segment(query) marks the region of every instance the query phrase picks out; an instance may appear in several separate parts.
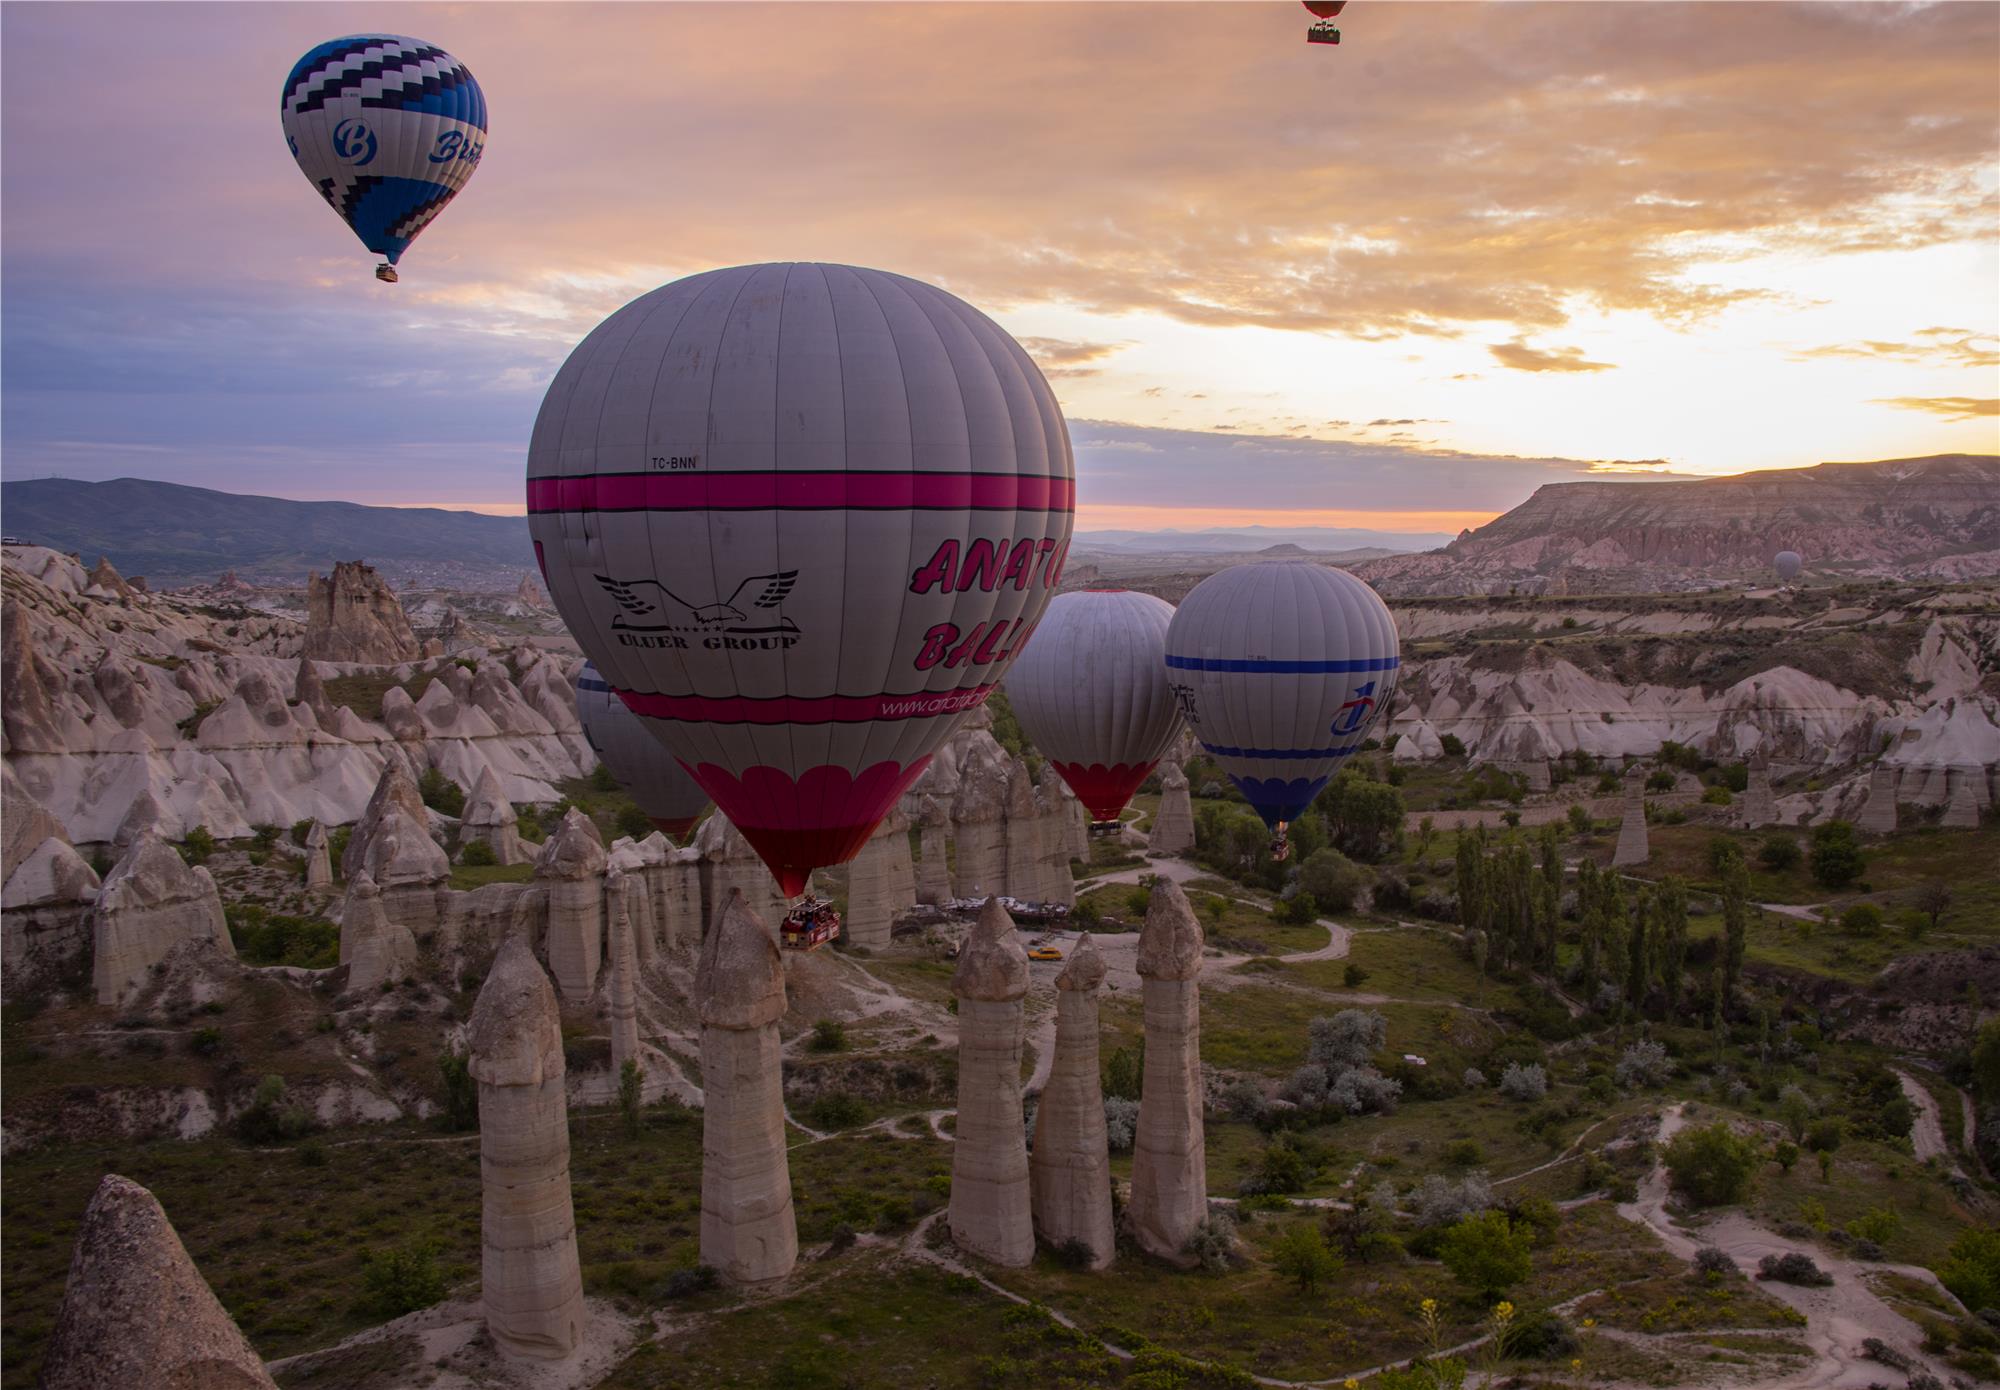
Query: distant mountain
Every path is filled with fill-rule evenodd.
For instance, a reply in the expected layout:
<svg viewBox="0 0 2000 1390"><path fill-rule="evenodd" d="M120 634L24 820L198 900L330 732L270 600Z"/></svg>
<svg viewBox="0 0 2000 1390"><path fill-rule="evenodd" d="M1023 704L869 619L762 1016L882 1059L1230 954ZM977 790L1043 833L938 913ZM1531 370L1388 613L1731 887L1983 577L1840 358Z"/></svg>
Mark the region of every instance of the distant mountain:
<svg viewBox="0 0 2000 1390"><path fill-rule="evenodd" d="M1302 552L1317 554L1373 548L1399 552L1429 549L1445 543L1450 537L1441 533L1390 533L1357 528L1302 527L1293 528L1257 526L1218 528L1192 532L1169 529L1154 531L1120 530L1076 531L1071 550L1124 554L1195 554L1266 551L1277 545L1294 545Z"/></svg>
<svg viewBox="0 0 2000 1390"><path fill-rule="evenodd" d="M1693 480L1589 481L1544 485L1526 502L1438 551L1371 561L1355 570L1387 593L1401 595L1518 591L1559 593L1670 590L1769 577L1774 554L1790 549L1803 556L1808 574L1948 580L2000 575L2000 456L1959 454L1863 463L1838 463Z"/></svg>
<svg viewBox="0 0 2000 1390"><path fill-rule="evenodd" d="M300 501L229 493L162 482L129 478L103 482L45 479L0 482L0 522L8 535L82 556L87 564L107 555L122 573L144 575L156 588L209 579L231 570L247 578L302 580L309 571L329 572L337 560L364 559L400 583L433 583L447 587L511 587L535 565L525 519L446 510L373 507L344 502Z"/></svg>

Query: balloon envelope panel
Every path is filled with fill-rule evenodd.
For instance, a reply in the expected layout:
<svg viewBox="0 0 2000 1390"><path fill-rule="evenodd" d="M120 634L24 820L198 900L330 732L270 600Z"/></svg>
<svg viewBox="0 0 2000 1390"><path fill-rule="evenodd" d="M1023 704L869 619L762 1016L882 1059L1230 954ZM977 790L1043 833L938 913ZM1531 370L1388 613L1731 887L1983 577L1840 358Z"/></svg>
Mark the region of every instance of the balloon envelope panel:
<svg viewBox="0 0 2000 1390"><path fill-rule="evenodd" d="M1026 733L1098 821L1114 820L1178 735L1182 725L1164 669L1166 635L1174 607L1158 597L1126 590L1089 590L1058 595L1005 681L1009 700Z"/></svg>
<svg viewBox="0 0 2000 1390"><path fill-rule="evenodd" d="M576 683L576 710L587 741L642 812L659 828L677 840L686 835L710 802L708 796L667 749L624 704L592 665L586 664Z"/></svg>
<svg viewBox="0 0 2000 1390"><path fill-rule="evenodd" d="M1297 818L1360 744L1393 693L1399 667L1399 644L1393 620L1380 598L1367 585L1344 572L1306 562L1244 564L1220 571L1196 586L1178 608L1168 631L1165 666L1181 712L1196 735L1269 826Z"/></svg>
<svg viewBox="0 0 2000 1390"><path fill-rule="evenodd" d="M1032 632L1059 580L1073 517L1073 467L1066 427L1051 391L1023 349L980 312L932 286L884 272L832 265L775 263L692 275L633 301L591 332L555 377L534 427L526 497L536 554L564 622L611 686L681 760L793 893L812 867L849 859L967 711L983 701Z"/></svg>
<svg viewBox="0 0 2000 1390"><path fill-rule="evenodd" d="M375 34L344 37L315 47L300 59L286 79L281 105L282 128L301 171L368 248L395 264L405 249L469 180L483 154L488 120L484 96L467 67L440 48L408 37Z"/></svg>

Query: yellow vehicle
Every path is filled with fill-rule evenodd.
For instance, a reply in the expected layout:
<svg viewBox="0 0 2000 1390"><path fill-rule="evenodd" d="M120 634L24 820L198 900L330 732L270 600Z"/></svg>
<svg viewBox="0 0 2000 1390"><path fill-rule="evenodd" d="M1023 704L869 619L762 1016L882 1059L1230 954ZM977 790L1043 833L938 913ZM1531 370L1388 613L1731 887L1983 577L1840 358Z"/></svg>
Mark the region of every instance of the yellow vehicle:
<svg viewBox="0 0 2000 1390"><path fill-rule="evenodd" d="M1063 958L1062 954L1056 947L1047 945L1040 945L1029 950L1027 954L1030 960L1041 961L1059 961Z"/></svg>

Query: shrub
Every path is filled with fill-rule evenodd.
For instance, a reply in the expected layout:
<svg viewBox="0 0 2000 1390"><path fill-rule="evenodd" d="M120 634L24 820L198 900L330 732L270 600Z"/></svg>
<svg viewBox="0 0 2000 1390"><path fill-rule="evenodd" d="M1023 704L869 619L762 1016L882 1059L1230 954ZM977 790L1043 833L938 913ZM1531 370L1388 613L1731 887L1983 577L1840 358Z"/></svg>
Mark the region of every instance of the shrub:
<svg viewBox="0 0 2000 1390"><path fill-rule="evenodd" d="M1705 1127L1683 1130L1667 1145L1664 1157L1675 1189L1700 1206L1714 1206L1740 1201L1761 1155L1751 1141L1735 1134L1726 1123L1719 1122Z"/></svg>
<svg viewBox="0 0 2000 1390"><path fill-rule="evenodd" d="M283 1142L303 1136L315 1127L312 1116L303 1107L290 1102L283 1077L267 1074L258 1085L251 1104L236 1121L237 1132L246 1142L254 1144Z"/></svg>
<svg viewBox="0 0 2000 1390"><path fill-rule="evenodd" d="M1319 910L1338 912L1351 910L1358 895L1368 881L1367 871L1352 862L1337 850L1329 847L1317 850L1299 866L1299 881L1301 892L1309 895Z"/></svg>
<svg viewBox="0 0 2000 1390"><path fill-rule="evenodd" d="M392 1318L430 1306L442 1300L445 1294L444 1278L437 1264L435 1245L420 1241L391 1249L372 1252L364 1258L362 1304L367 1312L379 1317Z"/></svg>
<svg viewBox="0 0 2000 1390"><path fill-rule="evenodd" d="M694 1266L675 1270L662 1281L659 1290L660 1298L667 1300L686 1298L718 1288L720 1281L717 1271L708 1265L699 1263Z"/></svg>
<svg viewBox="0 0 2000 1390"><path fill-rule="evenodd" d="M617 1084L617 1098L623 1125L628 1137L638 1138L642 1128L643 1072L636 1059L628 1057L621 1066Z"/></svg>
<svg viewBox="0 0 2000 1390"><path fill-rule="evenodd" d="M1703 1246L1697 1250L1693 1263L1692 1270L1695 1277L1708 1282L1712 1282L1741 1273L1735 1262L1725 1251L1713 1246Z"/></svg>
<svg viewBox="0 0 2000 1390"><path fill-rule="evenodd" d="M1211 1208L1206 1217L1190 1236L1184 1247L1184 1253L1196 1259L1205 1271L1218 1272L1226 1269L1234 1262L1236 1249L1235 1220L1224 1211Z"/></svg>
<svg viewBox="0 0 2000 1390"><path fill-rule="evenodd" d="M203 1056L213 1056L221 1050L223 1042L221 1030L216 1027L210 1026L197 1029L190 1038L189 1049L196 1054Z"/></svg>
<svg viewBox="0 0 2000 1390"><path fill-rule="evenodd" d="M1272 1245L1272 1264L1278 1273L1294 1282L1301 1293L1311 1293L1322 1280L1331 1278L1339 1272L1342 1264L1341 1258L1327 1247L1324 1236L1317 1225L1305 1223L1293 1226Z"/></svg>
<svg viewBox="0 0 2000 1390"><path fill-rule="evenodd" d="M474 839L466 842L461 850L459 861L461 865L468 867L480 867L493 866L498 862L496 853L486 841Z"/></svg>
<svg viewBox="0 0 2000 1390"><path fill-rule="evenodd" d="M186 833L180 848L181 857L189 866L200 866L216 851L216 840L205 826L196 825Z"/></svg>
<svg viewBox="0 0 2000 1390"><path fill-rule="evenodd" d="M843 1024L833 1019L821 1019L815 1022L808 1046L811 1051L821 1053L836 1053L847 1050L848 1043Z"/></svg>
<svg viewBox="0 0 2000 1390"><path fill-rule="evenodd" d="M1965 1231L1951 1246L1946 1258L1936 1271L1940 1281L1970 1310L1976 1313L1986 1309L2000 1309L2000 1228L1987 1227Z"/></svg>
<svg viewBox="0 0 2000 1390"><path fill-rule="evenodd" d="M1423 1179L1411 1196L1411 1207L1417 1224L1421 1229L1448 1226L1470 1216L1485 1212L1495 1205L1490 1183L1484 1174L1473 1173L1454 1180L1434 1174ZM1386 1204L1393 1210L1394 1194L1390 1188ZM1376 1202L1377 1194L1371 1194L1371 1202Z"/></svg>
<svg viewBox="0 0 2000 1390"><path fill-rule="evenodd" d="M618 785L615 775L606 763L600 761L590 774L589 783L591 790L608 793L618 791Z"/></svg>
<svg viewBox="0 0 2000 1390"><path fill-rule="evenodd" d="M1766 869L1773 872L1784 872L1796 866L1802 857L1797 839L1788 834L1774 832L1762 838L1757 855L1759 863Z"/></svg>
<svg viewBox="0 0 2000 1390"><path fill-rule="evenodd" d="M1701 797L1702 804L1725 806L1731 805L1733 798L1732 794L1725 786L1713 785L1706 788Z"/></svg>
<svg viewBox="0 0 2000 1390"><path fill-rule="evenodd" d="M1614 1077L1618 1085L1627 1089L1662 1085L1671 1075L1673 1068L1664 1046L1657 1041L1646 1039L1634 1043L1625 1049L1614 1069Z"/></svg>
<svg viewBox="0 0 2000 1390"><path fill-rule="evenodd" d="M444 1096L444 1104L441 1116L446 1129L461 1131L476 1128L478 1121L478 1087L469 1070L469 1055L448 1050L440 1053L438 1061Z"/></svg>
<svg viewBox="0 0 2000 1390"><path fill-rule="evenodd" d="M1511 1099L1524 1102L1538 1101L1546 1095L1548 1087L1546 1070L1538 1063L1525 1065L1510 1062L1503 1072L1499 1085L1500 1093Z"/></svg>
<svg viewBox="0 0 2000 1390"><path fill-rule="evenodd" d="M1107 1098L1116 1097L1136 1102L1140 1097L1143 1074L1143 1041L1136 1050L1122 1047L1114 1050L1106 1062L1103 1092Z"/></svg>
<svg viewBox="0 0 2000 1390"><path fill-rule="evenodd" d="M1810 1256L1802 1253L1789 1253L1784 1255L1765 1255L1759 1262L1758 1279L1806 1286L1828 1286L1834 1282L1833 1278L1822 1271Z"/></svg>
<svg viewBox="0 0 2000 1390"><path fill-rule="evenodd" d="M1256 1123L1264 1118L1270 1105L1260 1084L1246 1078L1240 1078L1225 1087L1218 1101L1219 1109L1231 1118L1248 1123Z"/></svg>
<svg viewBox="0 0 2000 1390"><path fill-rule="evenodd" d="M1462 740L1455 735L1447 733L1441 736L1440 740L1441 750L1444 756L1452 758L1462 758L1466 756L1466 750Z"/></svg>
<svg viewBox="0 0 2000 1390"><path fill-rule="evenodd" d="M1568 1357L1578 1349L1576 1333L1561 1315L1546 1309L1535 1309L1521 1313L1503 1334L1503 1353L1508 1356L1544 1360L1554 1360Z"/></svg>
<svg viewBox="0 0 2000 1390"><path fill-rule="evenodd" d="M1879 907L1871 903L1859 903L1849 908L1842 914L1839 924L1842 931L1850 935L1867 938L1878 936L1883 924L1883 914Z"/></svg>
<svg viewBox="0 0 2000 1390"><path fill-rule="evenodd" d="M1109 1151L1119 1153L1130 1152L1134 1146L1139 1105L1136 1100L1120 1096L1108 1095L1103 1099Z"/></svg>
<svg viewBox="0 0 2000 1390"><path fill-rule="evenodd" d="M1357 964L1349 963L1344 967L1343 976L1344 987L1351 989L1357 989L1367 980L1369 972Z"/></svg>
<svg viewBox="0 0 2000 1390"><path fill-rule="evenodd" d="M1900 1231L1900 1215L1891 1207L1874 1207L1859 1217L1854 1218L1847 1223L1847 1231L1860 1242L1885 1245L1894 1240Z"/></svg>
<svg viewBox="0 0 2000 1390"><path fill-rule="evenodd" d="M826 1092L817 1097L808 1108L807 1114L814 1127L829 1130L839 1130L851 1128L863 1122L866 1117L866 1107L858 1098L843 1092Z"/></svg>
<svg viewBox="0 0 2000 1390"><path fill-rule="evenodd" d="M1487 1084L1487 1079L1484 1073L1475 1067L1468 1067L1463 1074L1462 1081L1463 1086L1469 1090L1483 1089Z"/></svg>
<svg viewBox="0 0 2000 1390"><path fill-rule="evenodd" d="M1476 1168L1485 1161L1483 1150L1476 1140L1469 1138L1462 1138L1446 1143L1441 1156L1446 1165L1455 1168Z"/></svg>
<svg viewBox="0 0 2000 1390"><path fill-rule="evenodd" d="M225 919L239 958L248 964L296 966L311 969L327 969L339 964L339 928L328 920L273 913L257 904L232 904L225 908Z"/></svg>
<svg viewBox="0 0 2000 1390"><path fill-rule="evenodd" d="M655 828L645 813L635 804L627 804L620 807L615 817L614 823L618 834L636 841L646 839Z"/></svg>
<svg viewBox="0 0 2000 1390"><path fill-rule="evenodd" d="M1439 1243L1438 1256L1457 1280L1473 1293L1492 1299L1528 1277L1532 1267L1527 1233L1516 1229L1502 1213L1490 1211L1464 1218L1447 1229Z"/></svg>
<svg viewBox="0 0 2000 1390"><path fill-rule="evenodd" d="M457 817L464 813L465 791L435 766L427 769L418 781L418 789L424 805L445 815Z"/></svg>
<svg viewBox="0 0 2000 1390"><path fill-rule="evenodd" d="M1812 875L1817 882L1830 889L1840 889L1857 880L1866 868L1866 861L1860 850L1853 824L1836 819L1817 827L1812 834L1809 864Z"/></svg>

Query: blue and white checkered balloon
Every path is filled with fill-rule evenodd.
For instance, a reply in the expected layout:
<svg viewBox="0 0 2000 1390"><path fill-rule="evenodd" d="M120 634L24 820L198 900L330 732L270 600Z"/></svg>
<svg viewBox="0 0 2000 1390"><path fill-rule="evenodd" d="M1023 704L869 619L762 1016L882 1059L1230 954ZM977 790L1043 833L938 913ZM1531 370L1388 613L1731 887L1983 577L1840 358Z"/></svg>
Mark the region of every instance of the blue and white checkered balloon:
<svg viewBox="0 0 2000 1390"><path fill-rule="evenodd" d="M465 65L440 48L409 37L360 34L323 43L302 56L286 79L281 107L284 133L302 172L368 248L394 266L407 246L468 181L483 155L488 121L484 94Z"/></svg>

